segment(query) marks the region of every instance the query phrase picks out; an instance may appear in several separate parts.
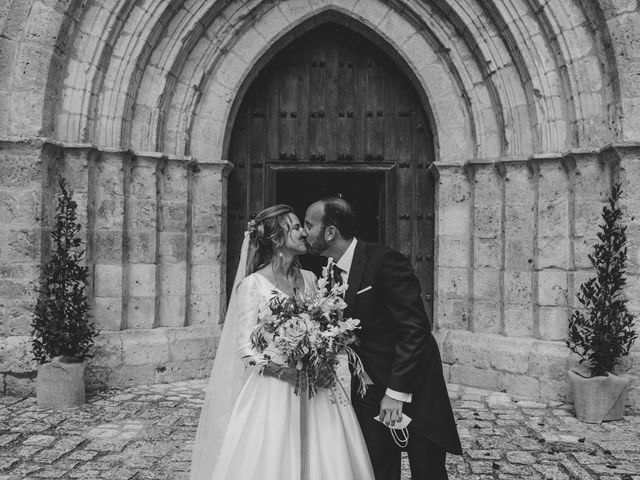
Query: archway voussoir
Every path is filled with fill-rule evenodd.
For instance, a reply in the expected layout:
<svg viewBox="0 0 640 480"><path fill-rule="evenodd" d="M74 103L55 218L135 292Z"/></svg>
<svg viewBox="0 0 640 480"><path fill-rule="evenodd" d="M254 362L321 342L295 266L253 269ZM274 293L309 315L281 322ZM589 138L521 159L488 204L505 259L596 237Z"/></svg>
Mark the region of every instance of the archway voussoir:
<svg viewBox="0 0 640 480"><path fill-rule="evenodd" d="M270 16L268 21L258 22L250 28L246 29L236 43L232 47L232 54L242 59L246 65L253 63L256 59L260 58L262 54L275 40L281 30L274 29L271 35L263 35L256 27L260 24L270 25Z"/></svg>
<svg viewBox="0 0 640 480"><path fill-rule="evenodd" d="M417 34L417 30L403 17L393 9L390 9L383 19L378 25L378 31L388 39L389 39L398 51L412 36Z"/></svg>
<svg viewBox="0 0 640 480"><path fill-rule="evenodd" d="M269 11L269 15L260 17L254 24L253 27L257 33L261 36L265 44L263 48L267 48L273 44L278 37L290 27L290 21L282 11L278 8L274 8Z"/></svg>
<svg viewBox="0 0 640 480"><path fill-rule="evenodd" d="M377 26L382 22L391 9L392 8L383 2L368 2L360 1L355 4L352 10L353 15L357 18L364 20L364 22L370 25Z"/></svg>
<svg viewBox="0 0 640 480"><path fill-rule="evenodd" d="M191 131L191 141L189 153L192 156L198 161L213 162L220 161L223 157L222 153L223 139L225 128L225 122L211 118L200 118L195 122Z"/></svg>
<svg viewBox="0 0 640 480"><path fill-rule="evenodd" d="M298 22L303 18L310 15L311 6L309 0L287 0L289 1L280 2L277 7L284 16L286 17L290 24L294 24Z"/></svg>

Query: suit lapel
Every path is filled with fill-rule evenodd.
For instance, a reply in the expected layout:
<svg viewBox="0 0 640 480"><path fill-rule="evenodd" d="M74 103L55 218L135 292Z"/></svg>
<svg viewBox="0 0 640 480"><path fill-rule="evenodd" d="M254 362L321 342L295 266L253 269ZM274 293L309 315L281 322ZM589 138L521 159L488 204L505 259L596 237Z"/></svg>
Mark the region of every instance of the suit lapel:
<svg viewBox="0 0 640 480"><path fill-rule="evenodd" d="M366 252L366 243L358 239L355 249L351 267L349 273L348 284L349 286L345 295L345 300L347 304L345 315L347 318L353 315L353 311L355 307L356 295L360 285L367 259Z"/></svg>

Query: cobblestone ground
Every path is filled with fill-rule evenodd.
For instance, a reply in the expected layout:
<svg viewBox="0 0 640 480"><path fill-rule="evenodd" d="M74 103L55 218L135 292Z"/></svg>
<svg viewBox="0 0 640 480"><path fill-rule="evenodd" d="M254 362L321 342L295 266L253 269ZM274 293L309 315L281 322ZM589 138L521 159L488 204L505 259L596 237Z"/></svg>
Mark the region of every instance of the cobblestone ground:
<svg viewBox="0 0 640 480"><path fill-rule="evenodd" d="M33 398L0 397L0 480L37 479L105 479L130 480L153 479L188 479L190 451L203 398L204 381L191 381L171 384L147 386L112 391L91 397L84 407L57 412L38 409ZM640 480L640 416L626 417L624 421L599 425L580 424L574 417L570 406L557 403L542 404L497 393L452 385L450 391L465 452L463 457L448 457L450 479L483 480L487 479L620 480ZM406 462L402 479L410 479Z"/></svg>

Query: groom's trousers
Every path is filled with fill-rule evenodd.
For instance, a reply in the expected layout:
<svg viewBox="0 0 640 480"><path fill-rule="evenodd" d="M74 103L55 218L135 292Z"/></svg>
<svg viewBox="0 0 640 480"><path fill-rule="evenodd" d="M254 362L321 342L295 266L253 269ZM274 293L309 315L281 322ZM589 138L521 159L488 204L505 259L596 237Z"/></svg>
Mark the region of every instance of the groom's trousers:
<svg viewBox="0 0 640 480"><path fill-rule="evenodd" d="M372 463L376 480L401 480L401 450L394 441L389 428L374 419L380 412L380 395L375 393L376 387L371 387L364 398L352 394L353 405L360 424ZM412 480L447 480L446 461L446 453L444 449L427 439L421 432L413 430L409 424L409 442L405 450L408 455Z"/></svg>

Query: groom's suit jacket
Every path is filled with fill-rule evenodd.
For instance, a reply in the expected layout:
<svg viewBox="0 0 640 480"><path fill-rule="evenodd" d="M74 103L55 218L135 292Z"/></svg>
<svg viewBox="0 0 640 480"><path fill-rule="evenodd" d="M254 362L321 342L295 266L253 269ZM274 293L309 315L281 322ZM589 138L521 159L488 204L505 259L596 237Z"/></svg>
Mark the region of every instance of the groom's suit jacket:
<svg viewBox="0 0 640 480"><path fill-rule="evenodd" d="M400 392L412 394L412 401L404 404L403 412L413 419L413 428L451 453L461 454L461 446L443 375L440 355L437 343L431 332L431 324L421 299L419 282L408 259L400 253L387 247L358 240L348 277L348 289L345 295L347 306L345 316L360 319L362 328L358 333L359 343L355 348L362 361L365 370L374 383L374 389L381 398L387 388Z"/></svg>

